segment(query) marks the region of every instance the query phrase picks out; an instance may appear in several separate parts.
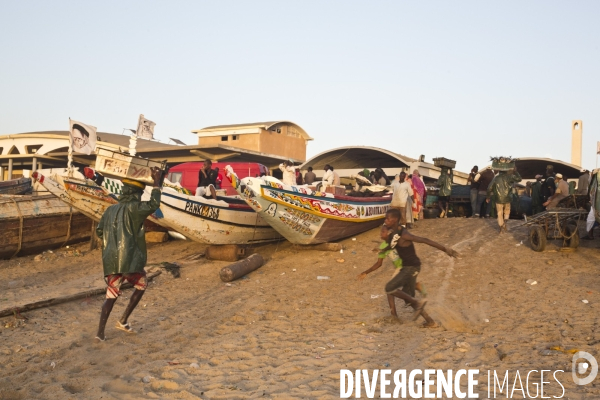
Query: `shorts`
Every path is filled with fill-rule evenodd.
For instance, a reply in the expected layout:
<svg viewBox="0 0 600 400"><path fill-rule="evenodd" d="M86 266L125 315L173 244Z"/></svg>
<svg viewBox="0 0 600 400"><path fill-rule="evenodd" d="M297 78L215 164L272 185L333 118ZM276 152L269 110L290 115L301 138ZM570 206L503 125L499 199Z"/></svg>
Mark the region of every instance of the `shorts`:
<svg viewBox="0 0 600 400"><path fill-rule="evenodd" d="M106 298L111 299L116 299L121 293L120 288L123 282L126 281L132 284L135 289L140 290L145 290L147 287L147 282L146 275L145 271L143 272L124 274L113 274L105 276L105 280L107 287Z"/></svg>
<svg viewBox="0 0 600 400"><path fill-rule="evenodd" d="M197 187L195 194L195 196L201 197L204 196L212 194L209 188L211 187L216 188L212 184L205 187Z"/></svg>
<svg viewBox="0 0 600 400"><path fill-rule="evenodd" d="M397 290L400 290L405 293L412 297L415 297L415 293L416 279L420 271L420 267L414 266L404 266L399 272L397 271L389 282L385 285L385 290L387 294L391 294Z"/></svg>

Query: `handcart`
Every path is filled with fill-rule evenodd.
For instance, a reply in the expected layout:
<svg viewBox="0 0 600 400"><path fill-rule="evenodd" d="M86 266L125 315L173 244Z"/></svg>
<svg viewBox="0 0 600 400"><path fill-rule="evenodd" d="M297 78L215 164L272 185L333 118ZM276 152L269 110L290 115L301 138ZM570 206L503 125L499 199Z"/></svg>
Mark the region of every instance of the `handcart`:
<svg viewBox="0 0 600 400"><path fill-rule="evenodd" d="M526 217L526 221L522 226L529 226L529 236L531 248L535 251L541 252L545 249L548 239L563 239L563 245L572 248L576 248L579 246L578 221L585 221L588 212L584 209L562 208L557 208L536 214L530 217Z"/></svg>

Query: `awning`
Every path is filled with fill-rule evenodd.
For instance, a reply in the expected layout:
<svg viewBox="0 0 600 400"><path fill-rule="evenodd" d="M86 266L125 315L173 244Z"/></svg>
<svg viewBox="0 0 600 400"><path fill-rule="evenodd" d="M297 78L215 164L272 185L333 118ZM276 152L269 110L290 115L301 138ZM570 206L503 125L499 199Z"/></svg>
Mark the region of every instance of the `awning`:
<svg viewBox="0 0 600 400"><path fill-rule="evenodd" d="M325 151L309 159L301 165L300 169L305 169L311 167L316 170L323 169L327 163L337 170L344 169L360 169L367 168L371 169L378 168L400 168L409 167L408 163L399 155L390 151L381 148L361 146L347 146Z"/></svg>

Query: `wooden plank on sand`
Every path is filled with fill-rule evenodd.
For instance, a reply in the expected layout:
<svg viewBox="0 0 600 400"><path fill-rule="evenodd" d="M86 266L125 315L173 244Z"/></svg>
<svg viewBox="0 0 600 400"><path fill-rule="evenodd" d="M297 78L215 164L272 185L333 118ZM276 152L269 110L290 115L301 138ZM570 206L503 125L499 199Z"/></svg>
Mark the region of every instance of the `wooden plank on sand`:
<svg viewBox="0 0 600 400"><path fill-rule="evenodd" d="M21 313L35 309L59 304L79 299L101 294L106 292L106 287L101 288L97 288L73 294L43 300L31 303L24 304L20 306L7 308L0 311L0 317L10 316L15 312ZM162 271L158 270L147 275L147 279L148 281L161 274ZM120 287L123 289L129 288L133 285L129 283L125 283Z"/></svg>

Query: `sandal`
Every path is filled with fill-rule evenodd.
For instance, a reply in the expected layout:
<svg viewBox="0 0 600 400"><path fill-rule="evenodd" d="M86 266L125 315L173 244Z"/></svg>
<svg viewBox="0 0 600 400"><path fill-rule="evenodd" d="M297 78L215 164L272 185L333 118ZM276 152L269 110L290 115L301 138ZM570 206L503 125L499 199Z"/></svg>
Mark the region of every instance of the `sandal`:
<svg viewBox="0 0 600 400"><path fill-rule="evenodd" d="M130 327L129 323L123 324L121 324L118 320L116 326L116 328L126 332L129 333L135 333L135 331Z"/></svg>

